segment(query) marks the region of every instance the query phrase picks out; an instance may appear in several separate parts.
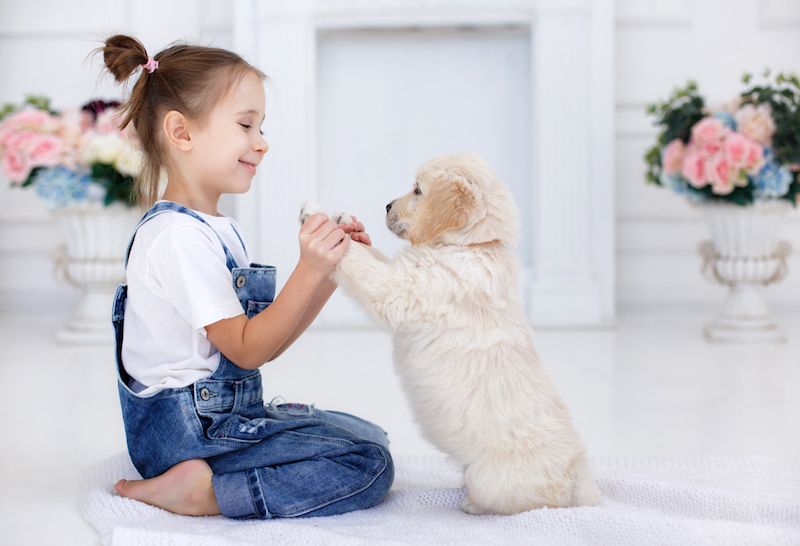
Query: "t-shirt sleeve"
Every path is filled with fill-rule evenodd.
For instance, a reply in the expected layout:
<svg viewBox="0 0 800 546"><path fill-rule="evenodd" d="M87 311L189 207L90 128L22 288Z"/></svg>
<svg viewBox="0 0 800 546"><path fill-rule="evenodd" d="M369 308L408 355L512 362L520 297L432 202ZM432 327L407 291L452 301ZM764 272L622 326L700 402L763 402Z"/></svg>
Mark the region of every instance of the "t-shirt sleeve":
<svg viewBox="0 0 800 546"><path fill-rule="evenodd" d="M218 321L243 314L243 309L232 285L231 274L227 267L224 251L218 238L199 226L176 224L168 227L153 241L148 253L148 270L153 292L172 304L178 313L195 329L206 335L205 327Z"/></svg>

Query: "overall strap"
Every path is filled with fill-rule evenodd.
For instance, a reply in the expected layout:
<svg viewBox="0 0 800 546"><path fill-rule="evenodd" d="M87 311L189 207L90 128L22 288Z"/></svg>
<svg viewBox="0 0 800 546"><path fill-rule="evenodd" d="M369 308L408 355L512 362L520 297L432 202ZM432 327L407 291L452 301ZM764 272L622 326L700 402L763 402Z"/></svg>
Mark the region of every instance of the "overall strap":
<svg viewBox="0 0 800 546"><path fill-rule="evenodd" d="M150 208L143 216L136 227L132 235L126 251L125 260L125 266L126 268L135 237L140 227L148 221L160 214L168 212L176 212L186 214L198 220L209 227L216 235L222 246L226 259L226 265L230 271L239 266L222 239L210 225L200 216L192 210L173 202L167 201L157 203ZM234 230L241 243L242 240L235 228Z"/></svg>
<svg viewBox="0 0 800 546"><path fill-rule="evenodd" d="M249 255L248 254L245 244L241 236L238 231L233 224L234 223L231 223L231 227L239 240L242 246L245 256Z"/></svg>

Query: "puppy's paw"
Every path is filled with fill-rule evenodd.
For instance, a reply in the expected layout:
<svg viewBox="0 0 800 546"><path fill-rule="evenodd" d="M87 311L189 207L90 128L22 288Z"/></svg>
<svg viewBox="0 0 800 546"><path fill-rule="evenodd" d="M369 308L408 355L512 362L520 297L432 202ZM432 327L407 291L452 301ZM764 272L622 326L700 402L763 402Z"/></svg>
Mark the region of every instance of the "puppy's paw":
<svg viewBox="0 0 800 546"><path fill-rule="evenodd" d="M480 507L472 501L468 493L467 493L460 505L460 509L464 512L473 515L482 515L491 513Z"/></svg>
<svg viewBox="0 0 800 546"><path fill-rule="evenodd" d="M300 224L302 225L308 217L314 214L320 213L327 214L324 208L319 204L311 200L305 202L300 212L299 217Z"/></svg>
<svg viewBox="0 0 800 546"><path fill-rule="evenodd" d="M334 222L338 224L349 224L353 223L353 218L350 214L343 212L336 212L330 217Z"/></svg>

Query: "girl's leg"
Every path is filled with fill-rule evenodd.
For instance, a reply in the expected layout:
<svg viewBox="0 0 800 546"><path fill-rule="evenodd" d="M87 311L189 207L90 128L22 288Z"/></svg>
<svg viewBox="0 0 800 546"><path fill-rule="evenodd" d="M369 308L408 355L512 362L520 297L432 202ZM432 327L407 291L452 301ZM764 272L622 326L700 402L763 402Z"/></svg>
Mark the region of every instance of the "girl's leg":
<svg viewBox="0 0 800 546"><path fill-rule="evenodd" d="M237 518L255 518L321 516L338 514L371 507L383 500L392 485L394 470L385 432L375 425L350 415L323 411L299 404L267 407L272 422L282 421L303 422L304 426L270 435L262 441L248 444L239 449L206 460L194 459L179 463L160 475L146 480L121 481L115 486L119 494L183 515L224 515ZM253 430L256 437L259 425L269 426L269 420L261 420Z"/></svg>
<svg viewBox="0 0 800 546"><path fill-rule="evenodd" d="M373 440L334 424L318 410L300 403L266 407L271 422L287 421L306 424L301 428L277 433L264 442L207 459L214 473L213 480L215 495L222 513L228 517L266 518L334 515L375 506L386 497L394 478L394 468L383 431Z"/></svg>
<svg viewBox="0 0 800 546"><path fill-rule="evenodd" d="M265 406L267 413L271 418L282 420L312 416L316 419L340 428L366 440L377 443L388 449L389 441L387 433L379 426L362 418L347 413L330 410L323 410L305 404L295 403L286 403L276 404L274 400Z"/></svg>
<svg viewBox="0 0 800 546"><path fill-rule="evenodd" d="M215 495L222 513L226 516L234 518L256 518L265 519L336 515L377 505L386 497L394 478L393 464L387 452L377 444L361 444L346 452L334 453L313 459L274 466L267 466L226 473L214 473L213 480Z"/></svg>
<svg viewBox="0 0 800 546"><path fill-rule="evenodd" d="M353 433L365 439L379 444L384 447L388 448L390 442L387 433L379 426L369 421L353 415L341 412L329 410L315 410L316 417L328 423L336 426Z"/></svg>
<svg viewBox="0 0 800 546"><path fill-rule="evenodd" d="M201 459L194 459L179 463L160 475L153 478L140 480L120 480L115 486L115 490L122 496L134 499L181 515L219 515L221 512L217 503L212 484L212 470L206 461Z"/></svg>

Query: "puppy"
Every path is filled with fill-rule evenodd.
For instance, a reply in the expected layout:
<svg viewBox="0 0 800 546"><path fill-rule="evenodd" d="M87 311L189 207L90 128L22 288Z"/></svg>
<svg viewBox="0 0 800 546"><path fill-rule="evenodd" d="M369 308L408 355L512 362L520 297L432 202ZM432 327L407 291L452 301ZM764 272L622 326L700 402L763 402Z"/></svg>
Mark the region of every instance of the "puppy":
<svg viewBox="0 0 800 546"><path fill-rule="evenodd" d="M512 514L540 507L564 507L597 504L600 496L589 469L586 455L565 407L538 358L519 297L517 261L515 247L518 228L516 208L509 192L482 160L469 154L437 157L420 167L411 192L387 204L386 225L394 233L412 244L391 260L373 248L353 242L332 275L333 280L393 333L394 363L424 437L463 464L467 494L460 507L470 514Z"/></svg>

